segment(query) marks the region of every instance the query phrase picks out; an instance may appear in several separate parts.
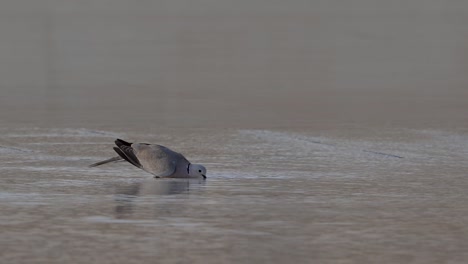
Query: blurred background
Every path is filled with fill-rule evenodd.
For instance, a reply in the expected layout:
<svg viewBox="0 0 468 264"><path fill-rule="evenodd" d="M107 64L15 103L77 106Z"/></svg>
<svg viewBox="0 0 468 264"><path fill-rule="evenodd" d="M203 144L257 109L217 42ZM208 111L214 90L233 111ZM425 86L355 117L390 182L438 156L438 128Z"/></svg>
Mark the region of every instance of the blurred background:
<svg viewBox="0 0 468 264"><path fill-rule="evenodd" d="M467 125L468 89L468 2L459 0L439 1L432 0L388 1L357 0L353 1L276 1L162 0L158 1L98 0L89 1L55 0L5 0L0 3L0 118L4 124L32 124L48 126L108 126L123 121L135 124L156 124L171 127L299 127L303 128L348 123L363 125L418 127L458 127Z"/></svg>

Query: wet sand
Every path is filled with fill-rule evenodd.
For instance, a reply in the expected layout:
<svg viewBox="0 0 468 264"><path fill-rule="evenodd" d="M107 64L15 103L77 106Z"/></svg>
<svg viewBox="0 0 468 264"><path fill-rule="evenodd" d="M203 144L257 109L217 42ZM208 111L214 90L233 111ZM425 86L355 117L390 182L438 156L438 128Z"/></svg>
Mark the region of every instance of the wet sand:
<svg viewBox="0 0 468 264"><path fill-rule="evenodd" d="M465 263L468 258L467 202L468 132L467 23L468 5L458 1L447 3L415 1L401 5L384 1L343 3L337 1L272 3L264 1L235 2L187 1L144 1L134 6L128 1L96 1L85 3L70 1L11 1L0 4L0 55L4 62L0 69L0 263L220 263ZM90 169L87 165L112 156L112 141L118 137L128 140L163 144L185 154L194 163L203 163L208 169L208 180L158 180L124 162Z"/></svg>

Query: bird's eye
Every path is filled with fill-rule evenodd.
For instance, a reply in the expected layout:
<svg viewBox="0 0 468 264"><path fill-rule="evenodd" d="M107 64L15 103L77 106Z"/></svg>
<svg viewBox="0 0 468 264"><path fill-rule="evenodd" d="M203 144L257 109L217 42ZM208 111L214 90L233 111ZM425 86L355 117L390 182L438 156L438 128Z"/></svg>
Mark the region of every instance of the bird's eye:
<svg viewBox="0 0 468 264"><path fill-rule="evenodd" d="M200 173L203 171L199 170Z"/></svg>

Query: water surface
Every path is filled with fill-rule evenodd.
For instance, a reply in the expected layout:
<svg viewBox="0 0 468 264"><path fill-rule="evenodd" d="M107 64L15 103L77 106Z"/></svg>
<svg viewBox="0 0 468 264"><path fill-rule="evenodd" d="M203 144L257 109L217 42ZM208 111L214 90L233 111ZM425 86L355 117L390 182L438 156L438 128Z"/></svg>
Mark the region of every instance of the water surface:
<svg viewBox="0 0 468 264"><path fill-rule="evenodd" d="M375 136L370 140L318 136L305 132L258 130L198 130L155 134L138 131L126 132L83 129L37 129L3 129L0 200L1 198L2 259L6 262L42 263L87 262L112 263L122 261L139 263L158 260L164 262L287 262L292 260L304 263L316 258L325 263L379 261L428 263L448 260L461 262L466 256L465 221L468 217L465 172L468 139L466 135L434 131L408 130L385 131L385 137ZM184 151L193 162L204 162L209 169L208 180L182 180L156 179L126 163L90 168L88 164L112 155L112 140L117 135L129 139L137 138L150 142L167 142L176 150ZM406 143L408 137L420 138Z"/></svg>

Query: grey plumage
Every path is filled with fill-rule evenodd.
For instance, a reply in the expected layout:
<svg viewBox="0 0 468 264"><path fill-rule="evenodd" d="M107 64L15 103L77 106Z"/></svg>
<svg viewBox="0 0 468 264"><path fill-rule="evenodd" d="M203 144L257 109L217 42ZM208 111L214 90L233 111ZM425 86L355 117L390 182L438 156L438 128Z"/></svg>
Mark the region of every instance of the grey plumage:
<svg viewBox="0 0 468 264"><path fill-rule="evenodd" d="M150 173L158 177L185 178L205 177L206 169L201 165L194 164L196 170L192 171L191 168L191 163L181 154L161 145L142 143L130 143L120 139L115 140L116 147L114 147L115 152L119 155L119 157L115 157L90 165L92 167L116 161L125 160L133 165Z"/></svg>
<svg viewBox="0 0 468 264"><path fill-rule="evenodd" d="M178 174L182 176L187 173L187 169L190 162L181 154L173 151L163 146L154 144L152 145L146 144L132 144L133 149L138 156L143 169L157 176L162 177L166 177L172 175L177 172L178 167L181 171Z"/></svg>

